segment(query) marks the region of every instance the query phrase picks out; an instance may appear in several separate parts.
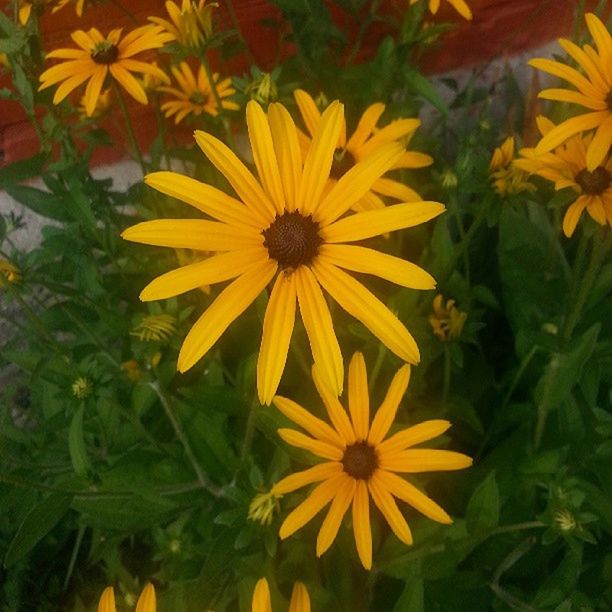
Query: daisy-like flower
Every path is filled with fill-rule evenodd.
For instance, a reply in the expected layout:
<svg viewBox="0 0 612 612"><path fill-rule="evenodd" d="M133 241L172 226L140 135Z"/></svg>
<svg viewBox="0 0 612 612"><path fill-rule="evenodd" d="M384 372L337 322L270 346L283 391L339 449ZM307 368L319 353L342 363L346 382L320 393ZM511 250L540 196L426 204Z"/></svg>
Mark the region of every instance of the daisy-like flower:
<svg viewBox="0 0 612 612"><path fill-rule="evenodd" d="M149 582L145 587L141 593L136 606L135 612L156 612L156 595L153 585ZM107 587L103 592L98 605L98 612L116 612L115 597L113 587Z"/></svg>
<svg viewBox="0 0 612 612"><path fill-rule="evenodd" d="M443 297L440 293L434 299L432 306L433 310L433 314L429 316L429 321L435 335L443 342L447 342L456 339L460 336L467 318L467 313L457 310L454 299L448 299L444 305Z"/></svg>
<svg viewBox="0 0 612 612"><path fill-rule="evenodd" d="M40 77L42 90L61 82L55 93L53 100L54 104L58 104L77 87L88 81L85 94L87 116L91 116L94 112L103 87L109 73L134 99L143 104L147 103L147 96L141 84L131 73L148 74L157 76L167 83L168 77L157 67L149 63L134 59L135 54L162 47L170 38L160 27L150 25L137 28L122 38L122 29L113 30L105 37L94 27L86 32L82 30L75 31L71 36L79 48L65 48L52 51L45 57L67 60L44 71Z"/></svg>
<svg viewBox="0 0 612 612"><path fill-rule="evenodd" d="M205 0L182 0L181 8L174 2L169 0L164 4L171 21L157 17L149 17L150 21L161 27L171 36L171 40L179 43L186 47L193 48L201 47L212 35L212 10L219 5L215 2L209 3Z"/></svg>
<svg viewBox="0 0 612 612"><path fill-rule="evenodd" d="M515 139L511 136L506 138L502 145L494 150L489 167L490 175L496 192L501 196L512 195L525 191L534 191L536 187L527 180L527 174L512 163L515 156Z"/></svg>
<svg viewBox="0 0 612 612"><path fill-rule="evenodd" d="M252 612L272 612L271 597L268 583L265 578L261 578L256 584L253 594L252 601ZM289 606L289 612L310 612L311 609L310 598L307 590L303 583L295 581Z"/></svg>
<svg viewBox="0 0 612 612"><path fill-rule="evenodd" d="M601 164L592 170L588 169L587 157L593 134L587 136L575 135L552 152L538 154L537 149L527 148L520 150L523 159L515 160L514 164L524 171L536 174L554 183L556 191L570 186L578 195L576 199L568 208L563 218L563 231L568 238L572 235L584 210L600 225L612 225L612 155L606 155ZM555 124L545 117L540 116L536 119L539 131L544 137L555 129Z"/></svg>
<svg viewBox="0 0 612 612"><path fill-rule="evenodd" d="M176 319L173 315L167 314L159 314L157 315L149 315L142 319L130 334L142 341L161 341L166 340L176 331Z"/></svg>
<svg viewBox="0 0 612 612"><path fill-rule="evenodd" d="M346 125L343 120L330 173L331 180L335 181L352 167L391 142L407 143L421 123L419 119L409 118L396 120L384 127L378 129L377 124L385 109L385 104L375 103L366 109L351 136L347 138ZM419 194L401 182L386 178L380 177L352 208L360 211L385 207L381 196L387 196L405 202L422 200ZM315 101L306 91L298 89L293 93L309 135L299 132L301 146L306 151L321 121L321 114ZM410 168L421 168L433 164L433 159L428 155L413 151L404 151L403 155L396 162L391 169Z"/></svg>
<svg viewBox="0 0 612 612"><path fill-rule="evenodd" d="M592 172L601 164L609 150L612 140L612 36L602 21L592 13L586 13L585 21L598 50L587 44L581 47L566 39L559 39L559 43L566 52L582 69L584 74L563 63L547 59L537 58L529 61L530 65L562 79L574 86L578 90L559 88L544 89L538 96L542 98L572 103L588 109L586 113L567 119L548 132L537 145L536 152L543 153L550 151L576 134L596 129L587 151L587 170Z"/></svg>
<svg viewBox="0 0 612 612"><path fill-rule="evenodd" d="M344 174L328 190L329 175L343 120L343 107L337 100L325 111L304 159L300 151L297 130L287 110L279 103L270 104L267 117L258 102L249 101L246 112L249 135L259 181L227 146L207 132L195 131L196 142L211 161L224 175L240 199L232 197L211 186L173 172L156 172L144 177L147 184L164 193L177 198L208 214L213 220L155 220L134 225L122 234L125 239L146 244L218 253L197 263L167 273L152 281L139 295L143 301L164 299L203 286L233 279L195 323L185 339L178 358L178 371L188 371L214 344L228 327L273 280L263 324L263 334L257 368L257 383L260 402L269 404L277 389L286 361L298 305L315 360L335 393L342 393L343 361L323 289L347 312L361 321L384 344L401 359L415 364L420 360L416 342L402 323L376 296L343 270L375 275L406 287L431 290L436 283L428 273L408 261L351 243L428 221L445 211L442 204L435 202L410 202L343 216L389 168L393 167L405 152L398 143L388 143Z"/></svg>
<svg viewBox="0 0 612 612"><path fill-rule="evenodd" d="M467 20L472 20L472 13L467 3L463 0L447 0L450 5L464 18ZM428 0L428 7L430 12L435 15L440 7L440 0ZM410 0L410 4L412 5L418 2L420 0Z"/></svg>
<svg viewBox="0 0 612 612"><path fill-rule="evenodd" d="M169 95L176 99L162 103L161 108L167 118L174 116L176 124L180 123L187 115L199 116L204 112L212 116L217 116L219 111L218 106L204 67L201 65L196 78L189 65L185 62L181 62L179 66L170 68L179 88L162 86L157 89ZM213 76L216 90L223 108L229 110L238 110L240 105L226 98L236 93L232 87L230 78L220 79L216 72Z"/></svg>
<svg viewBox="0 0 612 612"><path fill-rule="evenodd" d="M355 353L350 363L348 377L348 415L319 374L317 368L313 366L313 379L326 408L332 427L290 399L276 396L272 402L286 416L307 431L312 437L291 429L279 429L278 434L289 444L307 450L326 461L304 471L293 474L283 479L271 489L280 496L313 483L319 483L305 500L288 515L281 526L279 534L282 540L289 537L307 523L331 501L331 506L322 524L316 543L316 555L321 556L333 543L345 514L352 503L353 532L359 557L366 570L372 567L372 537L370 525L369 495L397 537L408 546L413 541L411 532L393 497L403 500L432 520L448 524L453 521L444 510L418 489L396 474L463 469L473 464L470 457L454 451L410 448L442 434L451 424L444 420L430 420L400 431L385 439L394 421L399 404L407 388L410 376L410 365L404 365L396 374L371 424L366 366L362 353Z"/></svg>

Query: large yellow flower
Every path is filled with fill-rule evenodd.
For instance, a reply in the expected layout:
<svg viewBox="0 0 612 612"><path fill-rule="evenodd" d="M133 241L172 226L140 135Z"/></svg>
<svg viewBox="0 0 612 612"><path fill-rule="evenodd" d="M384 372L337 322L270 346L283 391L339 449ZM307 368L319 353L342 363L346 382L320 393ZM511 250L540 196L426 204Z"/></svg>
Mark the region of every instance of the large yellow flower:
<svg viewBox="0 0 612 612"><path fill-rule="evenodd" d="M167 76L157 67L147 62L137 60L133 57L142 51L161 48L170 38L160 27L147 25L136 29L121 38L122 29L112 30L105 38L95 27L86 32L82 30L75 31L71 36L79 48L70 48L58 49L48 53L46 57L67 60L48 69L40 76L42 90L61 82L55 93L53 103L58 104L77 87L88 81L85 93L86 112L89 117L93 114L106 79L109 74L133 97L141 103L147 104L147 96L141 84L131 73L150 74L168 82Z"/></svg>
<svg viewBox="0 0 612 612"><path fill-rule="evenodd" d="M577 192L577 199L568 207L563 220L563 231L569 238L573 233L584 210L600 225L612 225L612 156L608 155L603 159L601 164L591 171L587 163L588 151L592 141L592 134L585 136L575 135L552 152L538 154L537 149L527 148L520 150L523 159L514 160L515 165L525 171L536 174L554 183L557 190L570 187ZM541 116L537 118L537 126L544 137L555 129L555 125L545 117Z"/></svg>
<svg viewBox="0 0 612 612"><path fill-rule="evenodd" d="M357 163L362 161L388 143L408 141L420 125L420 120L412 118L399 119L382 128L378 128L377 124L385 109L385 104L375 103L367 108L360 119L353 134L347 139L346 126L343 120L330 174L331 180L336 180ZM399 181L381 177L374 182L368 192L352 207L359 211L384 207L384 203L380 196L387 196L406 202L422 200L419 194ZM322 117L316 103L306 91L297 89L293 94L310 137L299 131L300 145L305 151L310 145L311 139L317 131ZM433 159L428 155L413 151L405 151L391 169L427 167L433 163Z"/></svg>
<svg viewBox="0 0 612 612"><path fill-rule="evenodd" d="M588 28L597 47L597 51L590 45L585 45L581 48L569 40L559 38L559 43L584 71L584 75L577 70L557 61L539 58L530 60L529 65L561 78L574 86L578 91L560 88L544 89L538 97L577 104L589 110L589 112L567 119L549 131L537 145L537 153L544 153L553 149L574 135L597 128L595 134L589 145L587 152L587 170L592 172L603 162L612 142L612 38L605 25L593 13L587 13L585 17Z"/></svg>
<svg viewBox="0 0 612 612"><path fill-rule="evenodd" d="M207 4L207 0L183 0L180 8L175 2L169 0L164 4L171 21L157 17L149 17L150 21L161 27L172 36L171 40L175 41L187 47L196 48L201 46L212 34L212 9L219 5L215 2Z"/></svg>
<svg viewBox="0 0 612 612"><path fill-rule="evenodd" d="M145 587L141 593L136 606L135 612L156 612L156 597L153 585L149 582ZM116 612L115 597L113 587L107 587L102 594L98 606L98 612Z"/></svg>
<svg viewBox="0 0 612 612"><path fill-rule="evenodd" d="M467 20L472 20L472 14L470 9L465 0L447 0L450 5L463 17ZM439 8L440 4L440 0L428 0L428 7L431 13L435 15ZM410 0L411 5L415 4L419 0Z"/></svg>
<svg viewBox="0 0 612 612"><path fill-rule="evenodd" d="M284 478L271 489L274 494L282 495L313 483L319 483L306 499L289 514L281 526L279 534L282 539L289 537L307 523L331 501L331 506L322 524L316 543L316 555L321 556L333 543L343 518L351 503L354 538L361 562L367 570L372 567L372 539L369 510L369 495L397 537L407 545L412 544L412 534L406 521L396 504L394 497L405 501L427 517L442 523L451 523L452 519L444 510L414 486L395 474L464 469L472 464L472 458L453 451L409 448L442 434L451 424L444 420L430 420L400 431L385 439L394 421L399 404L407 388L410 376L410 365L404 365L396 374L371 424L366 366L362 353L355 353L349 366L348 381L348 409L350 417L321 377L317 367L313 367L314 382L327 410L333 428L290 399L276 396L272 402L286 416L307 431L312 437L291 429L281 429L277 432L289 444L309 451L327 461Z"/></svg>
<svg viewBox="0 0 612 612"><path fill-rule="evenodd" d="M197 79L189 66L186 62L181 62L179 66L171 69L179 88L160 86L159 90L171 96L176 99L164 102L161 107L168 118L174 115L176 125L188 115L200 116L203 112L216 117L218 113L218 106L203 65L199 68ZM220 81L218 73L213 75L218 96L221 100L222 108L230 110L239 110L239 105L233 101L225 99L236 92L231 85L231 78L226 78Z"/></svg>
<svg viewBox="0 0 612 612"><path fill-rule="evenodd" d="M268 583L265 578L261 578L256 584L252 598L252 612L272 612L271 597ZM293 587L292 594L289 606L289 612L310 612L311 608L310 600L308 592L304 584L300 582L296 582Z"/></svg>
<svg viewBox="0 0 612 612"><path fill-rule="evenodd" d="M233 187L239 199L189 177L167 171L148 174L144 182L163 193L178 198L209 215L213 220L154 220L135 225L122 233L126 240L161 246L218 252L204 260L167 273L152 281L141 293L142 301L165 299L205 285L233 279L195 323L185 339L178 358L178 368L182 373L192 367L214 344L228 327L273 280L263 325L263 333L257 369L258 394L262 403L269 404L278 386L285 364L298 303L315 361L337 395L342 391L344 363L322 287L350 314L360 320L384 344L401 359L413 363L419 362L419 350L409 331L381 301L343 269L375 275L406 287L431 290L436 282L427 272L407 261L361 246L346 244L426 222L442 213L445 206L436 202L414 202L343 216L389 168L394 166L405 152L398 143L389 143L352 168L327 190L334 153L343 121L343 107L337 100L325 111L304 160L301 155L296 126L285 108L277 103L269 105L268 117L256 101L247 104L247 125L259 181L227 146L207 132L195 131L197 144Z"/></svg>

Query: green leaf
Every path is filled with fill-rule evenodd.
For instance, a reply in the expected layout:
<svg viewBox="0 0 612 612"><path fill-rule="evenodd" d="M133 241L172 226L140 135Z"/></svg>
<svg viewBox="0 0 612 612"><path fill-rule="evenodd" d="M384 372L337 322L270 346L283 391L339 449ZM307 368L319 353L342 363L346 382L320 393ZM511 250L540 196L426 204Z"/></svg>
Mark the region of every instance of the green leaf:
<svg viewBox="0 0 612 612"><path fill-rule="evenodd" d="M26 159L14 162L0 169L0 188L5 189L6 187L40 175L48 157L43 152Z"/></svg>
<svg viewBox="0 0 612 612"><path fill-rule="evenodd" d="M558 566L548 577L537 593L533 603L536 609L549 609L561 603L566 597L572 593L578 580L582 564L582 550L573 547L567 549L566 555Z"/></svg>
<svg viewBox="0 0 612 612"><path fill-rule="evenodd" d="M4 559L4 566L9 567L26 555L46 535L51 531L64 515L71 505L71 498L61 493L53 493L31 509L22 522L9 546Z"/></svg>
<svg viewBox="0 0 612 612"><path fill-rule="evenodd" d="M84 439L83 426L83 420L84 408L82 405L74 415L69 430L69 449L71 460L75 473L81 477L85 477L91 468L91 463L87 453Z"/></svg>
<svg viewBox="0 0 612 612"><path fill-rule="evenodd" d="M491 472L476 488L473 493L468 504L466 512L466 524L468 532L472 534L477 534L497 526L499 522L500 502L499 491L495 476L495 472Z"/></svg>
<svg viewBox="0 0 612 612"><path fill-rule="evenodd" d="M58 197L48 192L28 186L20 185L5 186L5 189L12 197L25 206L38 214L48 218L60 221L68 221L69 217L63 204L62 200Z"/></svg>
<svg viewBox="0 0 612 612"><path fill-rule="evenodd" d="M407 583L394 608L394 612L403 612L407 611L414 612L425 612L424 595L424 586L422 578L412 578L407 580Z"/></svg>
<svg viewBox="0 0 612 612"><path fill-rule="evenodd" d="M408 86L427 100L444 115L448 114L448 107L431 81L419 72L411 68L405 68L402 72L402 76L404 81Z"/></svg>

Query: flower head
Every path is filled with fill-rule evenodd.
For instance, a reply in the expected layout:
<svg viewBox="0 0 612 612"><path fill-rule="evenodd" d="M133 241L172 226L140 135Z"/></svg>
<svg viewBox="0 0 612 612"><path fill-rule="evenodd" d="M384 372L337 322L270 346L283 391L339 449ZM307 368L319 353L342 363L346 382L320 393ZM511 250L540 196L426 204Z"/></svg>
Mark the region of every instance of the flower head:
<svg viewBox="0 0 612 612"><path fill-rule="evenodd" d="M406 202L376 210L344 215L388 169L396 165L405 152L398 143L386 143L327 188L335 150L343 122L343 106L338 102L332 103L322 116L306 154L302 157L296 128L287 110L277 102L270 105L267 117L260 105L251 100L247 105L247 124L259 181L227 146L212 135L196 130L196 142L213 164L223 173L237 194L236 199L209 185L173 172L155 172L144 178L147 184L168 195L176 197L209 215L214 220L194 219L153 220L135 225L122 233L125 239L146 244L218 253L158 277L141 292L142 301L168 298L208 284L232 280L195 323L185 339L178 358L178 369L183 373L201 359L229 326L269 284L273 283L263 323L263 333L257 368L259 401L269 404L277 389L285 365L298 304L315 361L337 395L342 391L343 361L323 289L349 313L358 319L393 352L410 363L419 362L419 352L414 339L401 322L377 297L343 270L376 275L406 287L431 290L436 283L426 271L404 260L350 243L422 223L443 213L445 206L436 202Z"/></svg>
<svg viewBox="0 0 612 612"><path fill-rule="evenodd" d="M576 528L577 524L576 520L574 516L569 510L565 509L561 509L554 512L553 518L559 529L564 532L568 532L572 531Z"/></svg>
<svg viewBox="0 0 612 612"><path fill-rule="evenodd" d="M258 494L254 497L249 506L248 519L254 522L258 522L262 525L270 525L274 516L279 510L279 501L280 497L272 492Z"/></svg>
<svg viewBox="0 0 612 612"><path fill-rule="evenodd" d="M447 0L450 5L464 18L467 20L472 20L472 15L471 10L465 0ZM428 7L431 13L435 15L439 8L440 4L440 0L428 0ZM418 2L418 0L410 0L410 4L412 5Z"/></svg>
<svg viewBox="0 0 612 612"><path fill-rule="evenodd" d="M568 207L563 220L563 231L569 238L574 232L578 222L585 210L599 224L612 226L612 155L607 154L600 165L592 170L588 170L588 151L594 135L590 134L586 136L575 135L551 152L539 154L537 149L525 148L520 151L522 159L515 160L514 164L524 171L533 173L553 182L557 190L571 187L577 194L575 201ZM537 118L537 126L544 137L555 129L555 125L545 117L541 116Z"/></svg>
<svg viewBox="0 0 612 612"><path fill-rule="evenodd" d="M467 455L451 451L409 448L439 435L448 429L450 423L443 420L430 420L400 431L386 438L410 379L410 365L404 365L396 374L371 423L366 366L362 355L356 352L350 363L348 377L348 415L314 367L313 378L333 426L318 418L293 401L279 396L274 397L274 405L286 416L307 431L311 436L289 429L281 429L277 432L289 444L306 450L327 461L284 478L273 487L272 492L282 495L313 483L319 483L305 500L287 516L280 529L279 535L283 540L301 528L331 501L331 506L322 524L316 543L316 556L320 556L332 545L346 511L352 505L353 530L358 553L364 567L369 570L372 565L372 538L370 526L369 495L397 537L406 544L412 544L411 532L393 497L401 499L429 518L442 523L452 523L451 519L444 510L414 486L398 476L396 472L403 473L464 469L473 463Z"/></svg>
<svg viewBox="0 0 612 612"><path fill-rule="evenodd" d="M146 50L157 49L169 40L169 35L159 27L150 25L137 28L122 38L122 29L114 29L105 37L94 27L86 32L81 29L70 35L79 48L58 49L47 54L47 58L67 60L44 71L40 77L42 90L61 82L55 93L53 100L54 104L59 104L67 95L86 81L85 98L86 114L92 117L108 75L115 80L133 97L142 104L147 104L147 96L142 86L132 73L155 75L167 82L167 76L157 67L149 63L134 59L134 56Z"/></svg>
<svg viewBox="0 0 612 612"><path fill-rule="evenodd" d="M171 36L170 40L175 41L186 47L193 48L201 47L212 35L212 10L219 5L215 2L209 3L205 0L182 0L181 8L174 2L169 0L164 4L171 21L157 17L149 17L149 20L159 26Z"/></svg>
<svg viewBox="0 0 612 612"><path fill-rule="evenodd" d="M84 376L79 376L73 383L71 387L72 393L75 398L80 399L85 399L90 396L93 390L93 386L91 380Z"/></svg>
<svg viewBox="0 0 612 612"><path fill-rule="evenodd" d="M345 123L343 119L337 142L330 171L330 178L332 183L357 164L391 143L397 143L406 146L408 141L421 124L420 120L412 118L398 119L381 128L376 126L385 109L385 104L375 103L366 109L351 136L347 137ZM387 196L403 202L408 202L421 200L420 195L403 183L387 178L379 177L353 207L356 211L383 208L384 203L380 196ZM298 89L293 93L309 135L299 132L301 146L306 150L319 127L321 120L321 114L318 103L305 91ZM390 169L413 168L421 168L433 164L433 159L428 155L413 151L404 151ZM322 107L328 106L327 100L323 98Z"/></svg>
<svg viewBox="0 0 612 612"><path fill-rule="evenodd" d="M212 89L204 68L200 66L197 77L186 62L181 62L179 66L170 68L179 88L165 86L159 87L159 91L164 92L175 99L163 102L161 108L166 117L174 116L176 125L189 115L200 116L203 112L212 116L217 116L219 109ZM234 94L235 90L231 87L231 79L227 78L220 80L219 75L215 73L213 77L222 108L236 111L239 107L238 103L225 99Z"/></svg>
<svg viewBox="0 0 612 612"><path fill-rule="evenodd" d="M581 47L566 39L559 39L559 43L569 56L576 62L583 72L557 61L539 58L530 60L529 65L562 79L572 85L577 89L552 88L541 91L539 97L578 105L589 110L583 114L567 119L549 131L538 144L536 150L538 154L550 151L576 134L597 129L588 147L586 159L588 171L592 172L601 165L609 150L612 140L612 36L602 21L594 13L586 13L585 18L587 26L598 50L587 44Z"/></svg>
<svg viewBox="0 0 612 612"><path fill-rule="evenodd" d="M0 259L0 289L7 283L14 284L20 283L22 277L21 272L16 266L7 260Z"/></svg>
<svg viewBox="0 0 612 612"><path fill-rule="evenodd" d="M506 138L502 145L494 150L489 167L490 175L494 185L495 191L500 195L513 195L525 191L532 191L536 188L527 179L526 173L512 163L515 155L515 145L514 138L510 136Z"/></svg>
<svg viewBox="0 0 612 612"><path fill-rule="evenodd" d="M256 584L253 594L252 601L252 612L272 612L271 597L268 583L265 578L261 578ZM297 581L294 585L289 607L289 612L310 612L311 608L310 600L308 592L304 584Z"/></svg>
<svg viewBox="0 0 612 612"><path fill-rule="evenodd" d="M459 311L455 306L455 301L451 299L447 300L445 306L443 303L443 296L439 294L434 298L433 305L433 314L429 316L429 321L434 333L441 341L446 342L456 339L460 336L467 318L467 313Z"/></svg>
<svg viewBox="0 0 612 612"><path fill-rule="evenodd" d="M249 82L244 91L250 98L263 105L265 105L277 99L278 93L277 87L274 79L273 74L265 72L258 72L251 82Z"/></svg>
<svg viewBox="0 0 612 612"><path fill-rule="evenodd" d="M176 319L173 315L167 314L158 314L144 317L133 330L129 333L142 341L163 341L168 339L176 331Z"/></svg>
<svg viewBox="0 0 612 612"><path fill-rule="evenodd" d="M145 587L141 593L137 603L135 612L156 612L156 595L153 585L149 582ZM103 592L98 605L98 612L116 612L115 597L113 587L107 587Z"/></svg>

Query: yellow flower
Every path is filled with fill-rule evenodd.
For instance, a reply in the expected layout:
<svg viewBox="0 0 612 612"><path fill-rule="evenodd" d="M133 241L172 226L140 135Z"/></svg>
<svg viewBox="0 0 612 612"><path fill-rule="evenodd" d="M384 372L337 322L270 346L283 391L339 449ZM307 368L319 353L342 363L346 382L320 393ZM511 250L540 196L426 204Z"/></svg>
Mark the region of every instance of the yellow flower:
<svg viewBox="0 0 612 612"><path fill-rule="evenodd" d="M252 601L252 612L272 612L271 597L268 583L265 578L261 578L256 584L253 594ZM310 600L308 592L304 584L300 582L295 582L293 589L289 607L289 612L310 612L311 608Z"/></svg>
<svg viewBox="0 0 612 612"><path fill-rule="evenodd" d="M111 107L111 89L106 90L101 92L96 102L93 112L89 116L87 112L87 98L84 94L81 98L78 109L79 115L81 119L92 118L98 118L104 115Z"/></svg>
<svg viewBox="0 0 612 612"><path fill-rule="evenodd" d="M408 545L412 544L412 535L407 523L397 506L394 497L405 501L427 517L442 523L452 523L451 519L444 510L419 490L396 474L461 469L471 466L472 458L454 451L408 448L441 435L451 424L444 420L430 420L400 431L385 440L409 381L410 365L404 365L396 374L371 424L366 367L362 353L355 353L350 363L348 377L348 408L350 420L345 410L321 378L317 368L313 367L314 382L327 410L333 428L293 401L279 396L274 397L274 405L286 416L307 431L312 437L291 429L281 429L277 432L289 444L309 451L327 461L283 479L273 487L272 492L282 495L315 482L319 483L306 499L287 516L278 533L283 540L301 528L331 501L331 506L322 524L316 543L316 555L321 556L333 543L345 514L352 503L353 532L359 557L366 570L372 567L372 539L369 510L369 494L398 539Z"/></svg>
<svg viewBox="0 0 612 612"><path fill-rule="evenodd" d="M472 20L472 14L470 9L465 0L447 0L450 5L464 18L467 20ZM428 6L431 13L435 15L439 8L440 4L440 0L428 0ZM410 0L411 5L415 4L419 0Z"/></svg>
<svg viewBox="0 0 612 612"><path fill-rule="evenodd" d="M500 195L511 195L519 193L523 191L535 191L535 186L528 182L526 173L512 163L514 158L515 150L514 137L507 137L500 147L495 149L492 156L489 167L490 175L494 185L495 191Z"/></svg>
<svg viewBox="0 0 612 612"><path fill-rule="evenodd" d="M21 272L15 265L8 261L0 258L0 289L6 283L16 284L20 282L22 277Z"/></svg>
<svg viewBox="0 0 612 612"><path fill-rule="evenodd" d="M563 221L563 230L566 236L571 237L584 210L600 225L612 225L612 156L606 155L599 166L592 170L588 170L587 156L593 137L590 133L588 136L574 135L563 144L555 148L553 152L538 154L537 149L527 148L520 150L523 159L514 160L515 165L525 171L534 173L554 183L557 190L571 186L579 195L566 211ZM539 116L536 121L540 132L544 137L555 129L555 125L545 117Z"/></svg>
<svg viewBox="0 0 612 612"><path fill-rule="evenodd" d="M456 339L460 336L467 318L467 313L459 311L455 306L455 301L451 299L446 300L446 305L443 305L443 296L439 294L434 298L433 305L433 315L429 315L429 321L432 327L434 333L441 341L446 342Z"/></svg>
<svg viewBox="0 0 612 612"><path fill-rule="evenodd" d="M217 116L218 108L216 100L203 66L199 68L197 79L192 70L186 62L181 62L179 66L170 68L179 88L161 86L158 90L172 96L175 100L164 102L161 107L168 118L174 115L176 125L187 116L191 114L197 116L206 113L212 116ZM219 81L219 76L216 72L213 76L216 89L224 109L233 110L238 110L239 105L232 101L224 99L234 94L236 90L232 89L230 77Z"/></svg>
<svg viewBox="0 0 612 612"><path fill-rule="evenodd" d="M263 105L265 105L277 99L278 93L275 81L270 73L261 73L249 83L245 89L245 93L252 99Z"/></svg>
<svg viewBox="0 0 612 612"><path fill-rule="evenodd" d="M150 315L143 318L130 334L142 341L162 341L167 339L176 331L176 319L173 315L167 314L159 314L157 315Z"/></svg>
<svg viewBox="0 0 612 612"><path fill-rule="evenodd" d="M149 582L145 587L141 593L137 603L135 612L156 612L156 597L153 585ZM98 612L116 612L115 597L113 587L107 587L102 594L98 606Z"/></svg>
<svg viewBox="0 0 612 612"><path fill-rule="evenodd" d="M219 6L215 2L207 4L207 0L183 0L180 10L176 3L169 0L164 4L171 21L157 17L149 17L150 21L161 27L171 36L170 40L178 42L187 47L198 48L212 36L212 8Z"/></svg>
<svg viewBox="0 0 612 612"><path fill-rule="evenodd" d="M108 74L125 88L127 92L139 102L143 104L147 104L147 96L142 86L132 73L157 75L160 79L168 81L166 75L158 68L150 63L133 59L135 55L143 51L159 48L169 40L169 35L156 26L144 26L136 29L121 38L122 29L112 30L105 38L95 27L86 32L82 30L75 31L71 36L79 49L70 48L58 49L47 54L47 58L55 58L67 60L48 69L40 76L42 90L61 82L54 95L53 104L58 104L72 91L88 80L85 92L86 114L92 116Z"/></svg>
<svg viewBox="0 0 612 612"><path fill-rule="evenodd" d="M574 86L577 90L558 88L546 89L539 93L539 97L576 104L585 108L589 111L562 122L547 133L538 144L536 149L537 153L544 153L553 149L574 135L597 128L594 136L587 149L587 170L593 171L602 164L612 142L612 37L603 23L592 13L587 13L584 19L598 50L587 44L581 47L566 39L559 39L559 43L569 56L575 60L584 73L562 63L547 59L538 58L530 60L530 65L562 79Z"/></svg>
<svg viewBox="0 0 612 612"><path fill-rule="evenodd" d="M561 531L567 532L572 531L576 528L577 524L575 517L566 509L565 509L555 511L553 518Z"/></svg>
<svg viewBox="0 0 612 612"><path fill-rule="evenodd" d="M91 381L87 377L81 376L74 381L71 388L73 396L78 399L84 399L91 395L93 388Z"/></svg>
<svg viewBox="0 0 612 612"><path fill-rule="evenodd" d="M132 359L121 364L121 368L132 382L139 382L141 375L141 371L140 366L136 360Z"/></svg>
<svg viewBox="0 0 612 612"><path fill-rule="evenodd" d="M279 502L280 496L276 495L272 492L258 494L254 497L249 506L248 519L254 522L258 522L262 525L270 525L273 519L275 513L277 513L279 509Z"/></svg>
<svg viewBox="0 0 612 612"><path fill-rule="evenodd" d="M232 322L274 281L265 315L257 371L258 392L261 403L269 404L277 389L285 364L298 303L315 361L337 394L341 393L343 380L343 360L322 288L348 312L362 322L387 347L405 361L418 363L419 351L415 341L403 324L377 297L342 269L375 275L406 287L431 290L436 282L426 271L404 260L361 246L346 244L423 223L441 214L445 206L436 202L405 202L377 210L343 216L405 152L398 143L388 143L351 169L326 191L334 153L343 122L343 106L338 102L332 103L323 115L304 159L301 155L296 127L286 109L279 103L270 104L267 117L258 103L250 100L246 110L248 130L259 181L226 145L206 132L195 131L197 144L233 187L239 199L230 196L212 186L173 172L155 172L145 177L146 184L195 207L215 220L178 219L146 221L127 229L122 235L127 240L154 245L218 253L201 261L167 273L153 280L140 294L142 301L165 299L204 285L233 279L195 323L185 339L178 358L178 371L185 372L206 354Z"/></svg>
<svg viewBox="0 0 612 612"><path fill-rule="evenodd" d="M331 179L335 181L352 167L391 143L401 143L408 140L420 125L420 120L412 118L398 119L382 128L377 128L377 123L386 108L383 103L375 103L366 109L352 135L347 139L345 121L342 122L330 174ZM353 207L355 211L361 211L385 207L381 196L388 196L403 202L408 202L421 200L420 195L404 184L395 180L379 177ZM307 92L298 89L294 92L294 96L310 137L299 131L301 147L306 151L321 122L321 114L316 102ZM390 169L411 168L419 168L431 165L434 161L429 155L412 151L405 151Z"/></svg>

